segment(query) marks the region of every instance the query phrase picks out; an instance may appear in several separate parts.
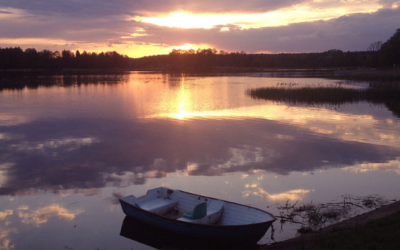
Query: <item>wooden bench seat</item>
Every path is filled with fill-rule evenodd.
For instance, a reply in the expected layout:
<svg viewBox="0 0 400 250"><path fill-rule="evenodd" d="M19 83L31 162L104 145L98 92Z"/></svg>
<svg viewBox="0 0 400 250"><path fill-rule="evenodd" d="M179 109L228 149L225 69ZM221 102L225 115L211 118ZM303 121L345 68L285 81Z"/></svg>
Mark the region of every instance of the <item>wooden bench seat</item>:
<svg viewBox="0 0 400 250"><path fill-rule="evenodd" d="M155 199L146 201L142 203L136 205L141 208L147 211L155 213L161 215L165 214L172 210L174 207L178 205L178 201L171 199L157 198Z"/></svg>

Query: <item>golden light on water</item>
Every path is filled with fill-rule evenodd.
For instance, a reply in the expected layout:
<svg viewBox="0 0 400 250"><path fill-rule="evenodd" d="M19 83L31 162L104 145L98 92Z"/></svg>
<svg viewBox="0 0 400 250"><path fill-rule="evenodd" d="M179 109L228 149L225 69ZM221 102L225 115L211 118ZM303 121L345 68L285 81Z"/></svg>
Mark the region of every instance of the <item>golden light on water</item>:
<svg viewBox="0 0 400 250"><path fill-rule="evenodd" d="M178 119L182 120L187 119L234 119L234 120L251 118L273 120L285 122L307 129L312 133L328 135L332 137L347 141L367 142L377 145L398 146L400 138L396 135L388 134L379 122L371 116L365 115L344 115L332 110L322 108L320 109L311 109L299 107L289 107L282 105L271 104L267 106L263 105L261 106L243 107L234 109L195 111L190 107L192 100L186 96L189 93L181 93L180 106L179 112L167 113L161 113L144 118L161 118Z"/></svg>
<svg viewBox="0 0 400 250"><path fill-rule="evenodd" d="M186 110L185 109L186 105L185 94L185 87L184 82L185 84L185 79L183 76L181 79L180 93L179 110L177 118L181 120L185 119L187 114Z"/></svg>

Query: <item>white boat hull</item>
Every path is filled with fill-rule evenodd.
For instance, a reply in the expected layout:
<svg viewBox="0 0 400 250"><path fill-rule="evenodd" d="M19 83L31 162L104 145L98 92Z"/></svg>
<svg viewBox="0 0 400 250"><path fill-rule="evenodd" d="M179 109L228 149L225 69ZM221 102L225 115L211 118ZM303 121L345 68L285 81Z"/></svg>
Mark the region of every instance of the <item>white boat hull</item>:
<svg viewBox="0 0 400 250"><path fill-rule="evenodd" d="M224 201L224 209L220 220L215 224L204 224L192 223L169 218L147 210L140 208L140 204L133 203L136 201L141 201L146 200L146 196L141 196L133 201L126 197L120 200L121 206L124 213L128 216L147 225L185 236L204 238L209 240L250 241L257 241L262 238L268 229L275 220L274 216L264 211L254 208L226 201ZM177 198L182 207L186 205L182 198L201 200L209 202L216 201L217 199L188 193L178 190L173 190L172 199ZM159 191L164 192L169 190L164 188L149 190L149 192Z"/></svg>

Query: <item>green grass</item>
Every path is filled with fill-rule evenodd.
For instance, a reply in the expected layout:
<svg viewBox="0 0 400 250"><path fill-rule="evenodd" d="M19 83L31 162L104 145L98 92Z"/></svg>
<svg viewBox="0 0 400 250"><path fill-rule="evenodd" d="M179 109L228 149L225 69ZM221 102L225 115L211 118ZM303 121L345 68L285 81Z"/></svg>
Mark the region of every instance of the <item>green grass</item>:
<svg viewBox="0 0 400 250"><path fill-rule="evenodd" d="M390 216L374 221L362 226L352 229L337 229L336 232L322 235L315 241L313 246L309 247L300 246L296 249L313 250L382 250L396 250L400 249L400 212Z"/></svg>

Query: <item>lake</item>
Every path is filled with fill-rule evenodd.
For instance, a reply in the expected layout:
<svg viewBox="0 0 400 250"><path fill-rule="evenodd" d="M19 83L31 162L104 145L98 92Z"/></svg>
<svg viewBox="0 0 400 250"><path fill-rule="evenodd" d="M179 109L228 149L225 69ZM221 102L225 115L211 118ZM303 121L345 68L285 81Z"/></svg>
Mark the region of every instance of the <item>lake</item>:
<svg viewBox="0 0 400 250"><path fill-rule="evenodd" d="M252 98L246 93L250 89L263 87L342 86L349 88L366 88L368 84L314 77L279 77L269 74L172 75L153 72L132 72L124 75L16 77L8 80L20 86L6 85L0 92L0 249L150 249L154 248L119 235L124 216L117 198L128 195L142 196L148 189L164 186L253 206L277 214L276 205L287 202L316 203L340 200L342 195L364 196L377 194L389 199L398 199L400 187L400 118L384 105L361 102L342 105L298 105ZM276 222L275 240L281 240L295 236L297 226L286 225L280 231L280 223ZM272 243L269 230L259 244Z"/></svg>

